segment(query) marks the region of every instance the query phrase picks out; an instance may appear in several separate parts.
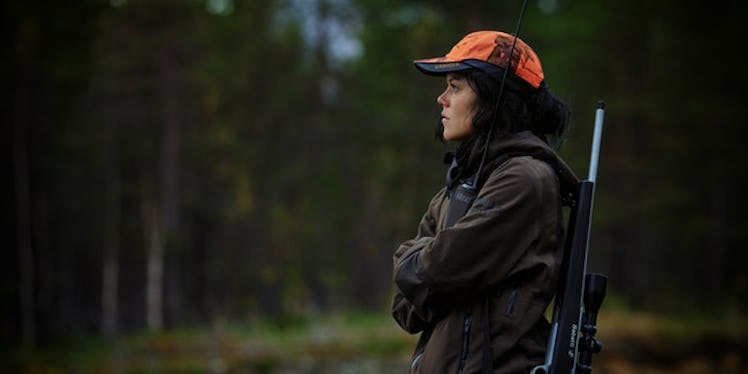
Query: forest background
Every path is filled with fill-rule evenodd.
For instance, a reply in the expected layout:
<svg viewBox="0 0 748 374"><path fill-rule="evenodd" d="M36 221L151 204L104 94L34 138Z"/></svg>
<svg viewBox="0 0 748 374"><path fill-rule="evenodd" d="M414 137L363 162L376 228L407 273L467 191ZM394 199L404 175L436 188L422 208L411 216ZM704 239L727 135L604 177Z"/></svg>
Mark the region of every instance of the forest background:
<svg viewBox="0 0 748 374"><path fill-rule="evenodd" d="M442 55L467 32L482 29L514 30L521 1L268 0L86 0L61 2L8 0L0 5L3 32L2 151L2 246L5 258L0 264L0 338L5 366L19 370L40 365L39 351L69 352L73 340L116 342L144 332L151 338L187 328L215 330L216 325L293 327L339 315L365 314L387 320L391 293L391 255L399 242L411 237L431 195L443 184L442 154L454 145L438 143L432 134L440 110L434 101L444 82L421 75L412 67L412 59ZM572 129L560 152L581 177L586 175L595 105L602 98L607 107L591 239L590 269L610 276L604 314L623 316L608 323L621 329L637 315L658 316L658 321L702 321L745 345L748 277L745 248L748 158L743 150L747 132L743 108L747 81L739 49L745 47L744 4L734 0L707 6L702 1L586 0L529 0L520 36L539 52L550 89L572 107ZM60 366L83 365L63 353ZM693 336L697 349L709 344Z"/></svg>

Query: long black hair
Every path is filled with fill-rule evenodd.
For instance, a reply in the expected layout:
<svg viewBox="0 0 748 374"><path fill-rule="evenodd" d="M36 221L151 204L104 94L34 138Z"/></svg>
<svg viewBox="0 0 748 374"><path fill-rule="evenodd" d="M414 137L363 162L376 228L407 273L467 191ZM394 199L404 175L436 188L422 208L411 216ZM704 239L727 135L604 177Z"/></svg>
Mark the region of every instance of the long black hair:
<svg viewBox="0 0 748 374"><path fill-rule="evenodd" d="M555 148L560 147L565 135L570 115L568 107L551 93L544 81L538 89L533 89L513 75L508 76L503 90L500 105L496 105L499 93L501 77L478 69L470 69L454 74L465 78L477 95L476 110L473 120L473 125L479 135L487 135L490 126L494 126L493 132L495 137L502 137L512 133L529 130ZM440 121L436 131L437 138L443 141L443 126Z"/></svg>

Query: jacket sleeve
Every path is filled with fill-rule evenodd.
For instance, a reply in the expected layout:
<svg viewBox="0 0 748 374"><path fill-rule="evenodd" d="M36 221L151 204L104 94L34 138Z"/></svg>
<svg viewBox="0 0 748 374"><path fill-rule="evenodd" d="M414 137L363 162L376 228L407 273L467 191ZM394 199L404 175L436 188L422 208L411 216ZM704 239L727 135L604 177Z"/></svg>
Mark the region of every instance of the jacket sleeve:
<svg viewBox="0 0 748 374"><path fill-rule="evenodd" d="M555 207L559 204L558 181L553 171L547 164L529 157L520 157L507 161L492 173L480 191L472 207L454 226L440 230L432 239L417 241L400 256L395 258L395 282L400 293L413 304L416 311L429 311L433 314L473 300L507 278L522 258L535 246L540 245L542 235L557 235L547 227L558 225L558 217L551 217L553 209L542 209L545 204Z"/></svg>
<svg viewBox="0 0 748 374"><path fill-rule="evenodd" d="M403 257L409 256L429 246L436 234L437 226L438 207L444 196L444 189L432 199L426 212L420 222L418 232L416 237L401 244L394 254L393 258L396 269L398 263L402 261ZM433 313L424 309L418 309L413 303L406 299L400 290L396 286L391 308L393 317L398 324L405 330L411 333L416 333L421 331L433 322Z"/></svg>

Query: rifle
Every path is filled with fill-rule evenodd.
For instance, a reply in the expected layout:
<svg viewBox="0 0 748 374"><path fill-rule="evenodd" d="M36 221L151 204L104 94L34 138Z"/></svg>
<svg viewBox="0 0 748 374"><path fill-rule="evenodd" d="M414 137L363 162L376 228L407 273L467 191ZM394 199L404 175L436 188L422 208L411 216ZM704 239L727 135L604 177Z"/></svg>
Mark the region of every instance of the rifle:
<svg viewBox="0 0 748 374"><path fill-rule="evenodd" d="M604 103L599 101L596 111L588 180L579 181L576 189L573 193L562 262L559 286L557 290L554 304L550 335L544 364L532 369L531 374L563 374L591 373L591 363L592 355L600 351L603 345L595 338L596 330L597 316L605 295L607 280L607 276L596 273L587 273L587 261L589 246L589 238L595 186L604 114Z"/></svg>

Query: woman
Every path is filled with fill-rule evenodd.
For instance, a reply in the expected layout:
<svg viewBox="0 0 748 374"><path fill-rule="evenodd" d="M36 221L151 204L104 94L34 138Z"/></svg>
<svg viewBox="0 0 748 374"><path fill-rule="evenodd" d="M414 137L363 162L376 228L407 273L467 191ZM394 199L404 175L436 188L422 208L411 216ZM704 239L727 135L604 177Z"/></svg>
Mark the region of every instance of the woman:
<svg viewBox="0 0 748 374"><path fill-rule="evenodd" d="M411 373L528 373L533 366L543 363L549 329L544 313L555 292L562 249L562 195L577 183L574 175L548 144L549 136L555 144L561 139L568 117L567 107L548 91L539 58L527 44L503 32L481 31L468 34L443 57L415 61L415 66L425 74L444 77L447 87L436 99L442 109L438 137L460 143L451 159L444 188L433 197L420 223L416 237L401 244L394 255L394 277L396 289L392 307L393 317L403 329L411 333L421 333L410 367Z"/></svg>

